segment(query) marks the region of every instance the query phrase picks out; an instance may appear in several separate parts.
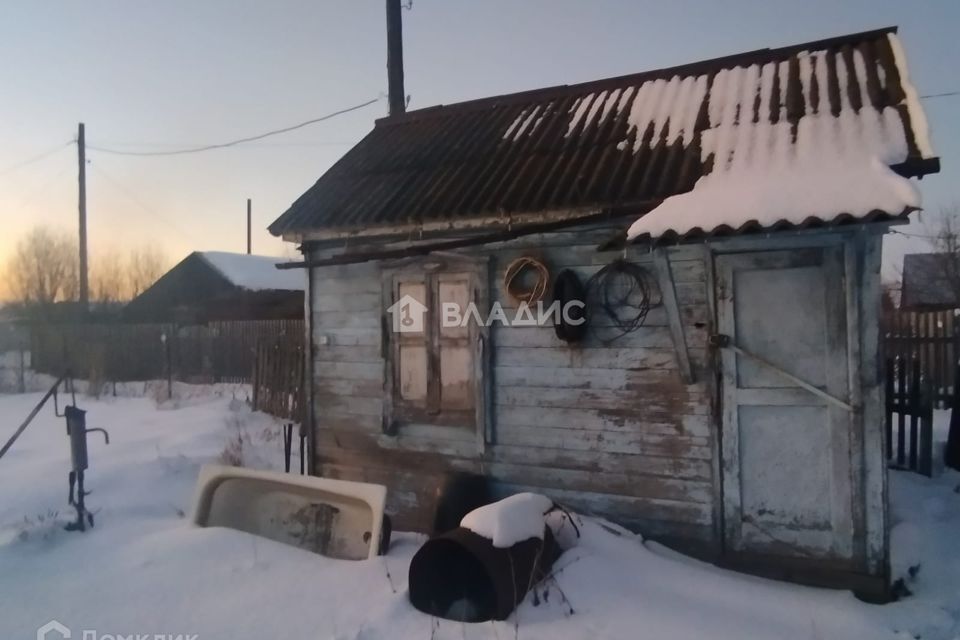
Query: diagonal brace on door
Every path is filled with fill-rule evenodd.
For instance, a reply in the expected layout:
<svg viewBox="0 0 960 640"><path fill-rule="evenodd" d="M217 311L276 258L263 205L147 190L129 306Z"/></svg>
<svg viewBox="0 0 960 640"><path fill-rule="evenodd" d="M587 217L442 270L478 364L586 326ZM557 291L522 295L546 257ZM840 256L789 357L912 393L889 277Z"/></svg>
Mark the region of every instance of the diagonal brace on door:
<svg viewBox="0 0 960 640"><path fill-rule="evenodd" d="M711 347L728 349L739 355L748 358L761 365L809 392L825 400L850 412L855 412L854 407L845 401L834 396L784 370L763 358L741 348L734 344L730 336L722 334L715 334L710 336L709 343Z"/></svg>

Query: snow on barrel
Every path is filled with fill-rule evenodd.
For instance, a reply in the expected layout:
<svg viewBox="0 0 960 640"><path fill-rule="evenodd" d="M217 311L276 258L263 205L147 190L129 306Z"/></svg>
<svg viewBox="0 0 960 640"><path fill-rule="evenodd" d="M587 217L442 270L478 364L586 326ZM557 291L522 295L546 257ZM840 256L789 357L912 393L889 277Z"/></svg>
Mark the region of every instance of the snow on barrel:
<svg viewBox="0 0 960 640"><path fill-rule="evenodd" d="M409 571L409 595L411 603L420 611L442 618L467 622L506 619L530 589L546 576L553 563L560 554L560 550L545 522L545 515L555 507L553 501L539 494L521 493L479 508L469 513L462 519L460 527L431 539L424 544L412 559Z"/></svg>

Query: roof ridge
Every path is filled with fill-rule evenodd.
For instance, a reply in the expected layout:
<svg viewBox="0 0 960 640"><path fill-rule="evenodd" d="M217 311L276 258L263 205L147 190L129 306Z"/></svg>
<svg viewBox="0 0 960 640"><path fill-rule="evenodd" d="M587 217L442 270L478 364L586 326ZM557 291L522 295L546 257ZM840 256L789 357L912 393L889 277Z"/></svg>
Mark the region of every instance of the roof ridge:
<svg viewBox="0 0 960 640"><path fill-rule="evenodd" d="M898 31L898 26L893 25L885 27L772 48L768 47L655 69L570 84L558 85L466 100L449 104L432 105L400 114L376 119L375 123L377 127L404 123L441 115L481 109L486 107L511 104L537 97L562 96L580 92L593 88L600 89L629 82L645 81L677 75L693 75L699 70L723 64L738 66L749 64L761 58L766 62L775 57L787 57L806 50L813 50L878 38Z"/></svg>

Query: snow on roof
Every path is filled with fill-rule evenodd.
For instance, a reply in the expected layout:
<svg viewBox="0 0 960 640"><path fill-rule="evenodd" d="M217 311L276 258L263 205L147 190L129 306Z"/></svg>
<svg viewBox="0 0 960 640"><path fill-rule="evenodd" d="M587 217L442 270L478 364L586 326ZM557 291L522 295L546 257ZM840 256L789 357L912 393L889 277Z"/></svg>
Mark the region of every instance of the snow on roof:
<svg viewBox="0 0 960 640"><path fill-rule="evenodd" d="M843 133L906 176L923 176L940 170L931 148L924 114L908 76L905 58L893 27L784 47L764 49L636 74L422 109L377 121L375 129L328 171L270 227L271 233L295 239L311 229L349 229L362 233L421 224L485 218L481 225L497 225L505 214L646 210L666 198L692 190L699 178L739 161L760 165L794 144L802 120L842 120Z"/></svg>
<svg viewBox="0 0 960 640"><path fill-rule="evenodd" d="M921 105L918 93L910 80L906 57L902 44L895 34L887 34L894 57L894 61L900 77L902 88L905 94L904 103L911 118L911 127L918 149L923 157L934 157L935 153L932 146L928 122L924 110Z"/></svg>
<svg viewBox="0 0 960 640"><path fill-rule="evenodd" d="M627 233L630 239L645 235L655 238L670 232L682 235L698 229L706 233L722 227L736 229L753 221L764 227L770 227L782 221L799 225L811 218L831 221L845 213L861 219L877 211L896 214L920 207L920 196L914 185L874 157L858 154L852 159L845 159L848 154L827 153L794 157L786 156L769 165L759 164L731 170L718 171L701 178L690 192L671 197L632 224Z"/></svg>
<svg viewBox="0 0 960 640"><path fill-rule="evenodd" d="M751 221L766 226L783 221L798 224L812 218L830 221L845 213L860 218L878 211L896 215L920 206L920 195L913 185L889 168L908 159L908 139L900 109L908 112L912 138L923 157L933 157L924 114L908 77L904 53L895 34L887 34L904 95L900 103L877 110L857 105L851 93L842 90L832 110L822 108L832 77L824 52L803 52L799 57L799 76L805 116L792 124L787 112L790 100L785 84L775 88L775 79L789 73L786 62L739 67L717 73L708 100L709 127L702 132L700 153L704 163L712 158L713 170L700 178L691 191L666 198L660 205L637 220L628 230L628 239L648 235L654 238L669 232L681 235L697 229L707 232L722 227L735 229ZM840 87L854 79L861 101L872 90L861 52L853 51L851 68L842 56L835 56L835 73ZM758 107L760 113L771 113L771 100L777 100L780 112L776 118L744 120L743 115ZM664 112L648 109L638 121L665 127ZM685 90L667 84L650 90L656 95ZM669 137L685 136L686 124L674 132L672 123ZM691 114L673 114L668 121L689 119Z"/></svg>
<svg viewBox="0 0 960 640"><path fill-rule="evenodd" d="M279 270L274 266L287 260L277 257L214 251L196 252L201 257L235 286L254 291L263 290L305 290L306 281L304 273L300 270Z"/></svg>
<svg viewBox="0 0 960 640"><path fill-rule="evenodd" d="M869 144L879 144L886 150L895 151L893 162L901 162L907 158L907 145L903 122L895 110L902 105L910 116L910 130L922 158L935 157L930 141L927 121L915 89L910 82L904 50L895 33L886 34L903 94L899 104L882 108L881 126L889 126L889 142L877 136L877 111L863 105L876 90L872 73L877 73L876 82L887 84L882 65L870 70L861 50L852 50L849 60L826 50L804 51L796 55L798 69L791 69L792 59L722 69L712 78L707 74L651 79L636 87L591 93L577 100L571 108L565 136L582 135L596 122L606 121L611 111L616 120L626 108L627 134L620 143L620 150L630 145L635 153L645 146L652 148L666 139L668 145L681 138L685 147L694 141L703 100L706 96L710 125L702 134L708 137L712 130L722 129L727 135L700 149L704 162L713 153L733 152L729 146L740 142L735 130L730 129L752 113L754 122L786 122L791 119L792 100L803 100L803 112L864 121L864 141ZM791 95L790 77L800 81L802 96ZM511 128L505 138L520 139L522 132ZM838 99L839 113L827 113ZM835 82L838 97L828 96ZM519 115L514 123L524 121L527 111Z"/></svg>
<svg viewBox="0 0 960 640"><path fill-rule="evenodd" d="M543 119L544 115L552 105L552 102L544 107L539 105L530 111L529 114L525 111L518 116L512 123L503 136L503 140L511 140L515 141L525 134L531 135L539 126Z"/></svg>

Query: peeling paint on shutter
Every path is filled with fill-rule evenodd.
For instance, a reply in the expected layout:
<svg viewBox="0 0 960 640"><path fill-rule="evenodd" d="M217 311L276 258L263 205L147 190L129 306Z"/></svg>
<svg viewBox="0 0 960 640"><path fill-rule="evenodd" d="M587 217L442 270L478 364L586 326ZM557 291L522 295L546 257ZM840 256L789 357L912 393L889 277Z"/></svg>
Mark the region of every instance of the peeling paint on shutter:
<svg viewBox="0 0 960 640"><path fill-rule="evenodd" d="M398 366L399 394L401 399L419 404L426 403L428 392L428 349L426 324L430 319L429 311L423 314L422 309L411 308L413 304L400 308L401 322L407 329L399 333ZM397 286L398 302L407 296L421 305L427 305L427 290L424 282L402 282Z"/></svg>
<svg viewBox="0 0 960 640"><path fill-rule="evenodd" d="M468 410L473 408L475 399L472 371L473 367L470 339L471 334L477 328L469 326L443 326L441 321L438 333L437 347L439 351L440 393L440 409L445 410L453 409ZM460 317L466 316L467 305L471 302L469 274L439 274L437 285L438 313L442 313L442 304L447 303L458 304Z"/></svg>

